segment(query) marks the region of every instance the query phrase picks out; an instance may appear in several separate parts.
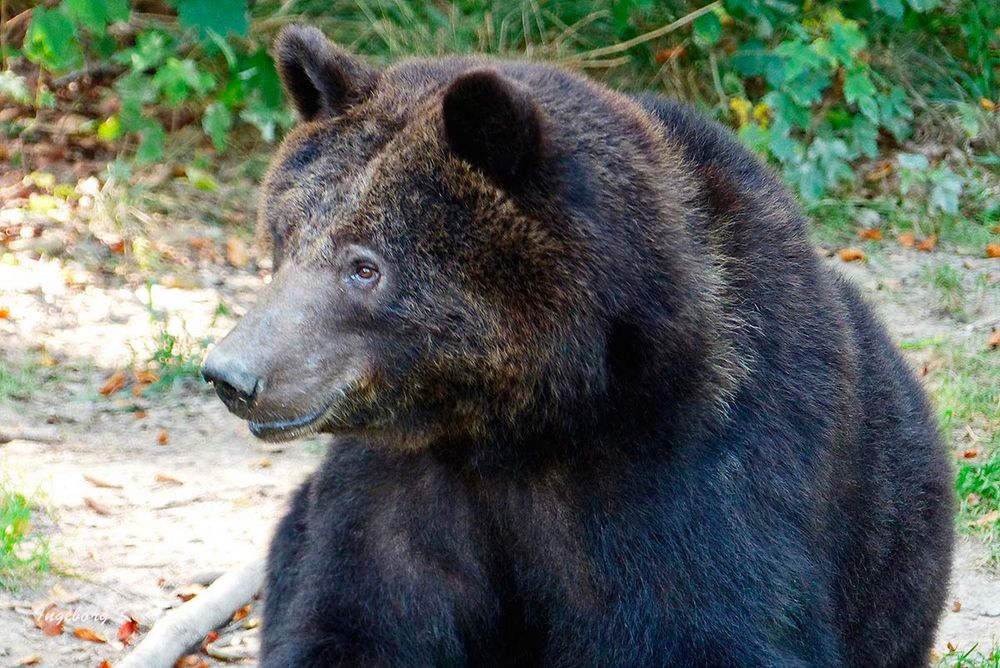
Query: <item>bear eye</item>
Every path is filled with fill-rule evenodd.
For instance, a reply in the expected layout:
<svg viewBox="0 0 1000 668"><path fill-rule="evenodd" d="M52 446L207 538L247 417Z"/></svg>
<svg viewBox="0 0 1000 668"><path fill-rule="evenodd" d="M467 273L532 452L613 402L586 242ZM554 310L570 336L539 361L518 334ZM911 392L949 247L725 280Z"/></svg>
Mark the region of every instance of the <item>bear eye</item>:
<svg viewBox="0 0 1000 668"><path fill-rule="evenodd" d="M379 276L379 270L374 264L366 262L362 262L355 265L351 278L354 281L365 284L371 284L378 280Z"/></svg>

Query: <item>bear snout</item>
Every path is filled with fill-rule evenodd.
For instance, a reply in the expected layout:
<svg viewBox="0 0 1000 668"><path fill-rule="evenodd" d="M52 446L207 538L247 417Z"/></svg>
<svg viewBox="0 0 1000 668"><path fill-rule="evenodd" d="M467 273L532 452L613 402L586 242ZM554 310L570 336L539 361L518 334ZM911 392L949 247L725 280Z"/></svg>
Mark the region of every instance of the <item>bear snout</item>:
<svg viewBox="0 0 1000 668"><path fill-rule="evenodd" d="M263 390L263 380L256 374L249 370L244 362L237 357L226 354L221 347L217 345L208 356L202 366L201 373L205 381L212 384L217 394L229 411L242 418L248 418L257 398Z"/></svg>

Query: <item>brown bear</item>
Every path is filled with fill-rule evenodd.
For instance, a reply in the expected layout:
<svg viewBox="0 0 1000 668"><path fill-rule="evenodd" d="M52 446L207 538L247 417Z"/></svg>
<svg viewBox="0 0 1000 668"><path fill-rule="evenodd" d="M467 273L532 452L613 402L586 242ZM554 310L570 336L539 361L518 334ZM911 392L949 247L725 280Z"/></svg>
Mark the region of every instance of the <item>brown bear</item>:
<svg viewBox="0 0 1000 668"><path fill-rule="evenodd" d="M925 666L946 591L951 553L953 502L948 463L924 393L857 292L820 263L809 242L803 217L781 182L726 131L684 106L655 97L630 98L554 66L471 57L405 61L377 69L335 47L312 27L284 30L276 46L278 69L303 121L285 141L264 183L259 218L274 240L275 275L258 302L207 358L203 371L223 400L261 439L282 440L320 431L334 434L323 464L296 493L271 545L264 617L261 667L378 666Z"/></svg>

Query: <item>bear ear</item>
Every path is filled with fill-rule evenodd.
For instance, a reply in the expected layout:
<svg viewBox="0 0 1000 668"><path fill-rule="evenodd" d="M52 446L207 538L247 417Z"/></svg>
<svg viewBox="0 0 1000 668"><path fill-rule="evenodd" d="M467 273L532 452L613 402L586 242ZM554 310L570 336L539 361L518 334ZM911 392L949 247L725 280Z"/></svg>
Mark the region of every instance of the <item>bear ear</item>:
<svg viewBox="0 0 1000 668"><path fill-rule="evenodd" d="M293 101L302 119L308 121L339 115L352 105L361 101L372 93L378 78L378 73L355 57L331 43L319 29L313 27L292 25L282 30L275 42L276 65L283 84Z"/></svg>
<svg viewBox="0 0 1000 668"><path fill-rule="evenodd" d="M445 135L450 146L457 155L483 172L504 188L517 190L531 178L542 157L542 135L541 112L526 90L493 70L485 69L472 71L461 75L446 90L443 100L443 115Z"/></svg>

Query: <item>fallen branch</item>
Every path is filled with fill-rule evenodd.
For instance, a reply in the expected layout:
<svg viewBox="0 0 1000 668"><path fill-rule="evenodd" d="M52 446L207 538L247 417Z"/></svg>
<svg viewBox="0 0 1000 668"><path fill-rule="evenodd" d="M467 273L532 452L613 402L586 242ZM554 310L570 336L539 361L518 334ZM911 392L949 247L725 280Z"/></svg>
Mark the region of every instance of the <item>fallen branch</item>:
<svg viewBox="0 0 1000 668"><path fill-rule="evenodd" d="M116 78L128 70L126 67L115 63L98 63L69 73L51 80L50 85L51 89L60 89L68 86L72 83L85 79L96 80L103 80Z"/></svg>
<svg viewBox="0 0 1000 668"><path fill-rule="evenodd" d="M63 438L53 431L48 430L25 428L6 427L0 426L0 444L4 444L14 440L19 440L50 444L58 444L63 442Z"/></svg>
<svg viewBox="0 0 1000 668"><path fill-rule="evenodd" d="M253 597L263 586L265 567L264 559L260 558L228 571L196 597L168 613L154 625L147 635L125 659L117 664L118 668L169 668L193 646L199 644L209 632L225 623L232 617L233 613Z"/></svg>
<svg viewBox="0 0 1000 668"><path fill-rule="evenodd" d="M576 58L581 61L585 61L626 51L638 45L663 36L689 24L704 15L722 7L722 0L716 0L696 10L671 23L628 40L618 43L577 54Z"/></svg>

